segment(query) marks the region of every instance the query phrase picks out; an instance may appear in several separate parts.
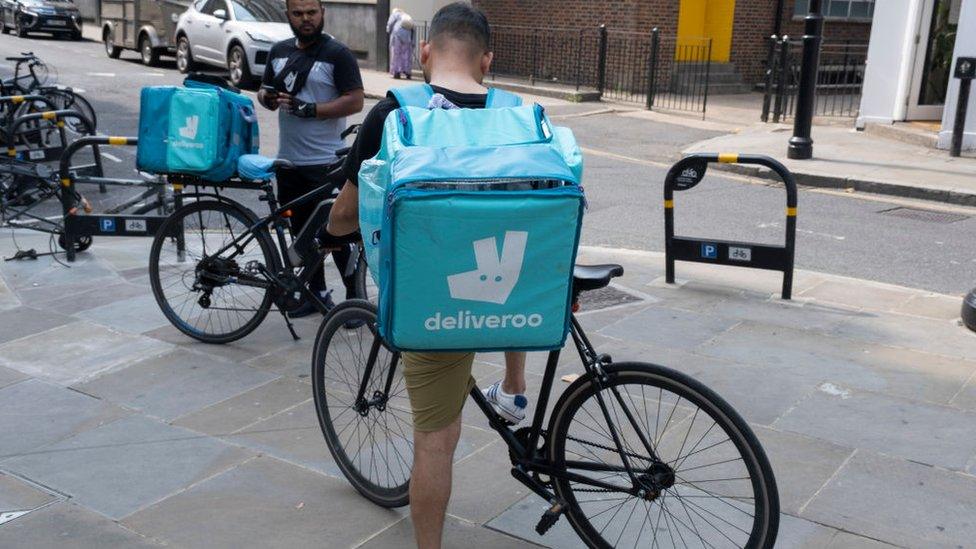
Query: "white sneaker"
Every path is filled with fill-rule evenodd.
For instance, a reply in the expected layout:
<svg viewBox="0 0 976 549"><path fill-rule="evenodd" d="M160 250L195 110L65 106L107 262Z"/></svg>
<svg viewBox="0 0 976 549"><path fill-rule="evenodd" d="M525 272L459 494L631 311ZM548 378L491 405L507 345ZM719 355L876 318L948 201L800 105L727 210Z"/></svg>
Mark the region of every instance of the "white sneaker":
<svg viewBox="0 0 976 549"><path fill-rule="evenodd" d="M525 417L525 411L528 401L524 394L511 395L504 392L501 387L502 382L498 381L482 391L488 402L492 404L496 412L503 418L513 424L519 424Z"/></svg>

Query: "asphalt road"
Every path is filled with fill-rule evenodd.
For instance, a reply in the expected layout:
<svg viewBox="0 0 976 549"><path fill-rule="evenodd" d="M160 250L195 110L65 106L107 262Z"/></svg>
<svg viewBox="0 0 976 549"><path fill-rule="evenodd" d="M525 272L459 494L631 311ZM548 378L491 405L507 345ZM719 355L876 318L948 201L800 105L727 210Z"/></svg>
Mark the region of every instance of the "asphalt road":
<svg viewBox="0 0 976 549"><path fill-rule="evenodd" d="M796 267L960 295L976 284L976 209L858 194L854 195L803 188L800 192ZM663 251L662 184L669 164L677 159L683 146L718 134L708 131L609 114L578 116L581 112L601 110L602 105L548 108L557 123L572 128L585 151L586 170L585 187L589 205L583 235L584 244ZM42 38L21 39L0 35L0 51L5 55L31 50L56 67L60 83L82 89L98 112L100 133L116 135L137 135L140 90L143 86L180 84L182 78L171 61L152 69L138 63L135 52L125 52L121 61L107 58L99 42L72 42ZM764 181L712 173L699 186L676 197L676 220L678 235L772 243L783 242L785 191ZM133 177L135 149L119 148L104 151L119 160L105 162L110 176ZM277 147L276 115L260 109L262 153L273 154ZM890 209L909 207L960 215L952 222L912 219L891 214ZM99 204L121 200L119 193L99 197ZM261 212L253 195L241 197ZM0 74L8 74L13 68L0 63ZM348 119L351 124L360 120L361 115Z"/></svg>

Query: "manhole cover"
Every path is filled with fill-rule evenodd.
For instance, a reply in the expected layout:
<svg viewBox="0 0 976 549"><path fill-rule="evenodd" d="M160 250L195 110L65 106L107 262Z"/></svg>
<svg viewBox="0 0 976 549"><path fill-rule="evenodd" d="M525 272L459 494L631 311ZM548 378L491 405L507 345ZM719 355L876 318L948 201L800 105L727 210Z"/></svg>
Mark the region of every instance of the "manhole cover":
<svg viewBox="0 0 976 549"><path fill-rule="evenodd" d="M969 219L969 216L961 214L907 207L897 207L895 208L880 211L881 214L932 223L947 224Z"/></svg>
<svg viewBox="0 0 976 549"><path fill-rule="evenodd" d="M590 311L604 309L619 305L641 301L638 297L611 287L606 287L596 290L585 292L580 296L580 305L582 311Z"/></svg>

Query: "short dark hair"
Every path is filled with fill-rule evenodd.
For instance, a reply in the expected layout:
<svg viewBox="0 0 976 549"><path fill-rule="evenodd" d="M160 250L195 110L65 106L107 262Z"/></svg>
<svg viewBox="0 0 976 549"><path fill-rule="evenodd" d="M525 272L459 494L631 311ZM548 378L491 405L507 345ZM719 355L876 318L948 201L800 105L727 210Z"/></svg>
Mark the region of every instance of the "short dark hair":
<svg viewBox="0 0 976 549"><path fill-rule="evenodd" d="M471 46L472 51L477 50L480 54L490 50L490 26L487 18L483 12L466 2L454 2L443 7L434 15L428 34L428 40L435 44L440 36L446 36L466 43Z"/></svg>

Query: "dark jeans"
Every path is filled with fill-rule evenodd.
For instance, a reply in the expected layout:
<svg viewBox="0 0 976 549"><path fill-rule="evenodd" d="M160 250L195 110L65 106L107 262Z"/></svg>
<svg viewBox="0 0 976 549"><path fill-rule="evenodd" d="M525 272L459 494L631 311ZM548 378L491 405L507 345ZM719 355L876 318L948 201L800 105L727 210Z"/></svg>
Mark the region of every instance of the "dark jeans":
<svg viewBox="0 0 976 549"><path fill-rule="evenodd" d="M279 169L277 173L277 196L281 206L321 186L334 185L336 195L344 180L340 169L338 174L330 175L335 169L328 165L316 165L312 166L299 166L289 169ZM353 273L351 246L347 245L342 249L331 253L346 289L347 298L353 297L355 289L355 277ZM304 204L292 208L290 231L296 237L308 221L319 202L333 196L326 194L319 200L312 200ZM326 290L325 274L320 264L309 282L310 290L322 292Z"/></svg>

